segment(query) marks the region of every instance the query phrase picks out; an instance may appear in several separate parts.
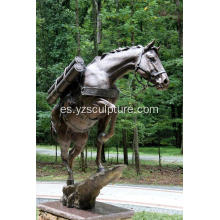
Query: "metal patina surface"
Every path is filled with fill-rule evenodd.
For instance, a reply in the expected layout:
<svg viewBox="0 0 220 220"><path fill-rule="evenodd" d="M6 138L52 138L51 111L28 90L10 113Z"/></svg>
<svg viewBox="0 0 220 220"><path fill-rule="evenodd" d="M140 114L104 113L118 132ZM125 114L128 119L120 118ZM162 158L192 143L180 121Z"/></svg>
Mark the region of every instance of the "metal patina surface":
<svg viewBox="0 0 220 220"><path fill-rule="evenodd" d="M63 205L64 205L71 208L74 207L82 209L90 209L94 207L95 205L96 198L99 194L101 189L108 184L119 179L121 177L123 169L127 166L123 165L118 165L116 166L95 174L91 176L85 180L76 184L63 187L63 194L62 201Z"/></svg>
<svg viewBox="0 0 220 220"><path fill-rule="evenodd" d="M95 96L99 97L114 98L119 96L119 91L115 89L100 89L96 88L82 87L81 92L82 95Z"/></svg>
<svg viewBox="0 0 220 220"><path fill-rule="evenodd" d="M81 74L85 71L85 67L83 59L80 57L75 57L73 61L66 67L63 73L60 77L57 78L55 82L50 88L48 91L48 95L47 100L49 104L51 104L55 103L57 99L61 96L61 94L65 92L65 91L72 83L76 78L81 76Z"/></svg>
<svg viewBox="0 0 220 220"><path fill-rule="evenodd" d="M115 82L130 71L134 70L134 74L139 76L147 81L153 83L156 89L166 89L170 83L166 72L158 56L158 48L154 46L154 41L145 46L136 46L121 48L115 50L97 57L84 69L84 65L83 61L74 61L67 67L63 74L49 90L50 95L53 91L55 95L51 95L52 103L57 97L61 97L59 103L53 108L51 118L51 127L54 135L61 148L61 158L67 169L68 175L67 185L73 185L74 181L72 167L73 161L83 150L87 142L89 129L98 122L98 131L96 144L97 150L96 163L99 171L105 170L101 163L101 152L103 144L114 135L114 130L117 114L114 110L119 94ZM110 111L106 112L89 112L77 114L75 111L70 114L60 111L63 107L75 109L76 108L88 107L92 108L97 106L101 108L107 107ZM71 75L72 68L75 64L74 62L80 64L74 67L74 73L78 73L82 70L83 74L76 74ZM105 134L105 129L109 123L109 129ZM69 150L71 143L75 146ZM71 79L66 80L69 73Z"/></svg>

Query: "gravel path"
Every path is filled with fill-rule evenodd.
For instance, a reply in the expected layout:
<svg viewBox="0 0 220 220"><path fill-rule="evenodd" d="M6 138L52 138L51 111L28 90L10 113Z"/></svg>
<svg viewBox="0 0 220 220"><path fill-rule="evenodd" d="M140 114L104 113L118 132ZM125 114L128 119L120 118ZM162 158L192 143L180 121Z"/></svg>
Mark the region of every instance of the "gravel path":
<svg viewBox="0 0 220 220"><path fill-rule="evenodd" d="M181 187L166 187L162 186L140 185L132 185L118 184L112 185L110 184L102 189L96 201L99 201L119 206L124 207L138 211L144 211L157 212L171 214L182 214L183 208L183 196ZM62 195L62 188L65 184L65 182L59 181L51 181L45 182L37 181L37 203L44 202L50 200L59 200Z"/></svg>
<svg viewBox="0 0 220 220"><path fill-rule="evenodd" d="M176 163L179 164L183 163L183 157L181 156L162 156L162 162L172 163ZM43 148L37 148L36 151L37 153L47 155L55 155L55 150ZM158 156L154 155L142 155L140 152L140 159L143 160L158 161ZM110 153L109 156L111 158L116 158L117 155L114 153ZM123 159L123 154L121 153L119 153L119 159ZM92 157L96 158L96 153L94 152L92 152ZM132 159L132 155L130 154L128 154L128 158L131 160ZM58 156L60 156L60 149L58 149ZM88 152L88 156L91 157L91 152Z"/></svg>

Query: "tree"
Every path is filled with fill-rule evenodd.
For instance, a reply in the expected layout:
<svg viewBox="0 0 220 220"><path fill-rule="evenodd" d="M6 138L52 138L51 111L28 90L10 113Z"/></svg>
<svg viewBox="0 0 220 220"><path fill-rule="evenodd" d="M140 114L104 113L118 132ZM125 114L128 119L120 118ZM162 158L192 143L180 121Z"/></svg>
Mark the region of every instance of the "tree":
<svg viewBox="0 0 220 220"><path fill-rule="evenodd" d="M136 114L134 118L134 140L133 138L134 144L134 150L135 166L137 174L138 176L140 173L140 164L139 151L138 136L137 118Z"/></svg>
<svg viewBox="0 0 220 220"><path fill-rule="evenodd" d="M94 51L95 55L98 55L98 44L102 43L101 42L101 18L100 14L101 10L101 0L92 0L93 6L93 17L94 21L93 19L94 25Z"/></svg>
<svg viewBox="0 0 220 220"><path fill-rule="evenodd" d="M144 91L141 91L142 87L135 80L132 72L125 76L117 82L117 86L121 91L117 105L122 106L155 106L159 107L159 114L138 114L136 119L137 123L138 147L159 146L163 149L163 146L170 146L182 149L182 122L183 93L182 89L183 73L182 28L183 24L182 17L182 0L168 1L159 0L139 1L140 0L124 1L115 0L110 1L92 0L64 0L60 1L46 0L38 0L36 4L37 8L37 26L36 30L37 38L37 115L37 143L43 143L50 144L50 115L51 107L47 105L46 101L47 91L56 78L62 73L64 69L73 59L77 55L81 55L87 65L94 57L104 52L108 52L119 47L135 45L145 45L153 39L156 39L156 44L161 46L159 53L160 58L170 78L170 84L168 90L164 91L158 91L154 88L148 88ZM134 140L134 131L135 119L133 114L118 114L116 126L117 131L111 140L107 143L105 147L116 147L120 141L119 152L123 147L124 162L127 163L126 150L132 149L132 144ZM88 142L88 146L93 146L96 135L96 128L94 127L90 132L90 137ZM134 80L135 86L134 92L136 95L134 98L131 85ZM104 157L104 147L102 154Z"/></svg>
<svg viewBox="0 0 220 220"><path fill-rule="evenodd" d="M79 11L78 0L75 0L75 7L76 21L77 37L77 50L76 55L79 56L80 56L81 49L80 48L80 34L79 19ZM81 167L83 172L86 172L87 162L87 152L86 154L86 158L84 155L84 151L82 151L81 154Z"/></svg>
<svg viewBox="0 0 220 220"><path fill-rule="evenodd" d="M76 20L77 35L77 53L76 51L77 56L80 56L80 37L79 22L79 11L78 4L78 0L75 0L75 6Z"/></svg>
<svg viewBox="0 0 220 220"><path fill-rule="evenodd" d="M105 144L103 144L101 154L101 160L104 164L106 162L105 153Z"/></svg>
<svg viewBox="0 0 220 220"><path fill-rule="evenodd" d="M128 165L128 158L127 143L127 133L125 129L122 129L123 143L123 148L124 160L124 164Z"/></svg>

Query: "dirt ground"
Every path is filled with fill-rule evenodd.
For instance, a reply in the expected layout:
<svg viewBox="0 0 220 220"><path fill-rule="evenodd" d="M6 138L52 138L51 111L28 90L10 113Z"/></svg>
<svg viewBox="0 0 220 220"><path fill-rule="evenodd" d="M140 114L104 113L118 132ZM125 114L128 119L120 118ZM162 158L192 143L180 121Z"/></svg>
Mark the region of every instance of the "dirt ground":
<svg viewBox="0 0 220 220"><path fill-rule="evenodd" d="M161 167L153 165L141 165L141 174L137 176L135 169L131 164L123 172L123 174L118 183L139 184L167 185L171 185L182 186L183 184L183 168L180 166L171 166L165 165ZM37 162L37 180L66 180L67 176L66 173L66 169L62 163L57 163ZM96 167L94 162L90 161L87 166L86 172L82 172L78 161L74 166L74 177L76 181L82 180L95 173L96 171ZM115 164L105 164L105 167L112 166Z"/></svg>

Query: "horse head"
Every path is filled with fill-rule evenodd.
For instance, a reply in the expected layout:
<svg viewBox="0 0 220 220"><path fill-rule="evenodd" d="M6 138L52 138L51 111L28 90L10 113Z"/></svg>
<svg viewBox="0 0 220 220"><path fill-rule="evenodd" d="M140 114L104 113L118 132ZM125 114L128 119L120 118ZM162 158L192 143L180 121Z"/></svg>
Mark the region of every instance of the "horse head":
<svg viewBox="0 0 220 220"><path fill-rule="evenodd" d="M146 46L142 48L142 51L138 58L137 62L135 66L135 71L139 73L141 77L142 77L148 81L152 82L155 86L158 89L162 90L167 88L169 84L169 79L167 74L160 60L158 55L159 47L155 47L154 45L155 41L152 41Z"/></svg>

